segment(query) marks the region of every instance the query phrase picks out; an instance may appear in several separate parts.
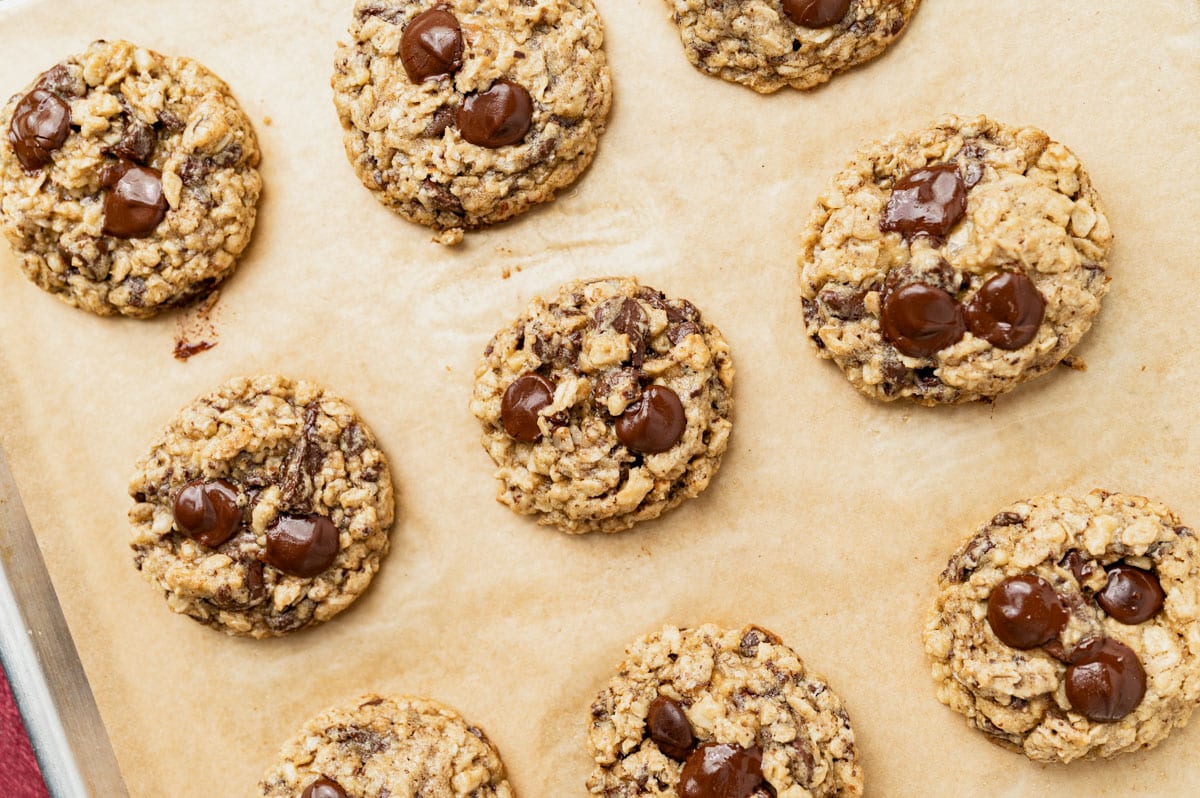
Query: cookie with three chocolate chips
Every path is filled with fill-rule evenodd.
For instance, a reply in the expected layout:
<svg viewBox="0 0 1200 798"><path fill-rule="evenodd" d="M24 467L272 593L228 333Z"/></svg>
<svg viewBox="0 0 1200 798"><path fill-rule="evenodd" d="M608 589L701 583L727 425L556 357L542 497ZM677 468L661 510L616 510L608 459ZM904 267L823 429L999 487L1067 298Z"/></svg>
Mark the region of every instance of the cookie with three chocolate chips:
<svg viewBox="0 0 1200 798"><path fill-rule="evenodd" d="M1166 507L1145 498L1096 490L1083 497L1045 495L1011 505L997 514L957 550L941 577L934 608L923 634L939 698L996 742L1038 761L1067 762L1080 758L1106 758L1159 744L1174 728L1185 725L1200 697L1200 545L1194 532Z"/></svg>
<svg viewBox="0 0 1200 798"><path fill-rule="evenodd" d="M100 315L153 316L165 308L187 304L211 292L232 273L253 232L261 186L258 143L250 123L224 82L190 58L165 56L124 41L101 41L51 67L0 110L0 227L16 253L23 272L38 285L68 303Z"/></svg>
<svg viewBox="0 0 1200 798"><path fill-rule="evenodd" d="M591 162L611 107L611 78L603 46L603 24L591 0L357 0L350 29L351 43L338 48L332 81L335 105L343 128L346 153L360 180L387 206L409 220L433 227L441 243L454 244L469 230L500 222L553 199L556 191L574 181Z"/></svg>
<svg viewBox="0 0 1200 798"><path fill-rule="evenodd" d="M993 399L1059 364L1090 328L1108 288L1107 258L1113 239L1100 199L1085 170L1070 150L1034 127L1011 127L981 116L971 119L947 116L927 128L870 145L859 152L821 195L802 236L800 266L805 326L821 357L833 360L860 392L884 401L905 398L927 405Z"/></svg>
<svg viewBox="0 0 1200 798"><path fill-rule="evenodd" d="M388 462L368 427L345 401L316 384L273 376L234 379L187 405L167 426L138 465L128 488L135 503L129 512L135 565L145 578L164 593L170 609L231 634L261 638L283 634L333 618L366 590L389 547L389 530L394 518L393 488Z"/></svg>
<svg viewBox="0 0 1200 798"><path fill-rule="evenodd" d="M478 367L471 410L483 427L483 445L496 464L501 487L498 499L520 513L537 515L539 523L553 525L566 533L617 532L655 517L705 489L718 469L730 436L734 370L728 346L721 334L688 300L672 299L630 277L568 282L551 299L535 298L524 313L492 338Z"/></svg>

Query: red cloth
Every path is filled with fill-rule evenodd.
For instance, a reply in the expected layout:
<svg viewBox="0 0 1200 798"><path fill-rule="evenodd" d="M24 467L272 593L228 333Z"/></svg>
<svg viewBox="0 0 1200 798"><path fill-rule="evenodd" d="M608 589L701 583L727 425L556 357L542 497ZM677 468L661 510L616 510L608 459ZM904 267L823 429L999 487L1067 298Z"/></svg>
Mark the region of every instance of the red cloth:
<svg viewBox="0 0 1200 798"><path fill-rule="evenodd" d="M44 784L21 719L14 703L8 683L2 669L0 669L0 796L7 798L48 798L48 792Z"/></svg>

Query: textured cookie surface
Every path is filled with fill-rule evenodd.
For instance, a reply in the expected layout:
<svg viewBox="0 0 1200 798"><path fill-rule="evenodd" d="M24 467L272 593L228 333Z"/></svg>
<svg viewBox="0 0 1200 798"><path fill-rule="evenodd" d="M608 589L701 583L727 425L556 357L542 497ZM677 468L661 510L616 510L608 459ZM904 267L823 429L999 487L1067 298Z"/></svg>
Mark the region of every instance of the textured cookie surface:
<svg viewBox="0 0 1200 798"><path fill-rule="evenodd" d="M471 410L483 426L483 444L499 468L500 500L522 514L538 514L540 523L557 525L565 533L615 532L652 518L704 490L718 468L731 431L733 367L726 341L691 302L669 298L629 277L569 282L551 299L536 298L522 315L492 339L478 368Z"/></svg>
<svg viewBox="0 0 1200 798"><path fill-rule="evenodd" d="M351 44L338 48L332 82L347 155L360 179L380 201L404 217L439 230L438 241L450 244L462 239L462 231L500 222L552 198L558 189L574 181L590 163L605 125L611 102L611 79L603 47L603 25L590 0L357 0L350 30ZM526 93L523 107L488 105L496 114L482 132L496 139L484 146L463 136L478 125L463 118L464 109L503 83ZM426 55L429 41L440 47L442 73L420 79L424 73L440 71ZM507 126L521 122L529 126L523 135ZM415 80L405 69L415 67L424 69ZM420 31L426 31L425 46L414 43Z"/></svg>
<svg viewBox="0 0 1200 798"><path fill-rule="evenodd" d="M1081 498L1047 495L1016 503L996 515L957 551L940 579L934 610L923 634L939 699L997 742L1040 762L1111 756L1156 745L1174 728L1185 724L1200 696L1200 547L1194 534L1166 507L1141 497L1095 491ZM1054 610L1042 636L1018 644L1044 643L1020 650L1000 640L990 615L993 594L1014 580L1039 580ZM1117 689L1092 684L1090 697L1109 711L1127 697L1124 718L1105 721L1092 720L1088 706L1069 690L1072 664L1081 662L1087 650L1106 640L1119 642L1139 661L1124 661L1122 673L1108 673ZM1144 670L1144 696L1137 703L1132 671ZM1026 603L1023 613L1035 622L1049 617ZM1122 584L1121 573L1133 573L1143 584ZM1132 608L1154 613L1147 618L1127 616Z"/></svg>
<svg viewBox="0 0 1200 798"><path fill-rule="evenodd" d="M263 798L298 798L313 783L323 781L325 790L312 790L318 798L338 796L389 796L393 798L513 798L498 752L479 728L469 725L455 712L431 700L405 696L388 698L368 694L349 706L333 708L307 722L298 735L283 746L276 763L258 785Z"/></svg>
<svg viewBox="0 0 1200 798"><path fill-rule="evenodd" d="M665 628L630 644L619 670L592 705L587 746L597 765L588 781L589 794L617 798L681 795L681 780L701 780L691 788L704 788L696 762L725 750L757 762L738 796L861 796L864 780L857 758L854 734L840 699L821 678L806 669L799 657L770 632L751 626L737 632L707 625L692 629ZM700 791L694 795L726 794Z"/></svg>
<svg viewBox="0 0 1200 798"><path fill-rule="evenodd" d="M822 193L803 233L800 263L804 314L808 332L822 357L832 359L860 391L879 400L906 398L928 405L991 399L1059 364L1091 326L1108 284L1106 261L1113 239L1100 200L1086 172L1070 150L1033 127L1015 128L980 117L968 119L949 116L922 130L871 145L859 152Z"/></svg>
<svg viewBox="0 0 1200 798"><path fill-rule="evenodd" d="M313 383L268 376L236 379L187 405L167 426L138 466L129 488L135 503L130 512L136 566L153 585L164 591L170 609L232 634L259 637L279 635L324 621L346 608L367 588L389 547L388 531L394 516L393 488L387 461L367 426L346 402ZM191 519L184 505L189 498L194 509Z"/></svg>
<svg viewBox="0 0 1200 798"><path fill-rule="evenodd" d="M750 87L761 93L772 93L786 86L803 90L820 86L836 74L878 56L901 33L919 6L918 0L750 0L667 0L689 61L703 72Z"/></svg>
<svg viewBox="0 0 1200 798"><path fill-rule="evenodd" d="M165 308L185 304L208 293L231 274L253 231L260 189L259 150L253 129L224 82L190 58L164 56L124 41L100 42L50 68L0 110L0 224L26 275L41 287L73 305L101 315L151 316Z"/></svg>

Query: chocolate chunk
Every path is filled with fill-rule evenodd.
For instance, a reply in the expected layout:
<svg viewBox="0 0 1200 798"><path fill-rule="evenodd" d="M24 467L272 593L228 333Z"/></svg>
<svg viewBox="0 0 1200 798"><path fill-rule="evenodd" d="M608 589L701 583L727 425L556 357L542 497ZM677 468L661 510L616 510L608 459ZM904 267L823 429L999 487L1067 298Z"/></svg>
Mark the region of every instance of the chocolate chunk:
<svg viewBox="0 0 1200 798"><path fill-rule="evenodd" d="M350 798L345 791L338 783L323 776L308 784L302 793L301 798Z"/></svg>
<svg viewBox="0 0 1200 798"><path fill-rule="evenodd" d="M1016 513L1006 511L996 514L991 520L989 525L996 526L1011 526L1023 523L1022 517Z"/></svg>
<svg viewBox="0 0 1200 798"><path fill-rule="evenodd" d="M1088 576L1094 572L1095 566L1094 562L1089 558L1076 549L1070 549L1059 562L1060 567L1067 568L1074 576L1077 582L1082 585Z"/></svg>
<svg viewBox="0 0 1200 798"><path fill-rule="evenodd" d="M399 52L402 63L410 79L415 83L421 83L430 78L453 75L462 65L464 44L460 25L455 16L443 8L432 8L416 16L405 27L402 35Z"/></svg>
<svg viewBox="0 0 1200 798"><path fill-rule="evenodd" d="M203 185L212 168L211 163L205 159L189 156L179 165L178 174L184 185L194 188Z"/></svg>
<svg viewBox="0 0 1200 798"><path fill-rule="evenodd" d="M165 216L168 204L162 190L161 171L122 160L105 170L101 177L103 184L109 189L104 201L104 221L102 230L103 234L121 238L139 238L151 234Z"/></svg>
<svg viewBox="0 0 1200 798"><path fill-rule="evenodd" d="M921 233L941 237L945 236L965 213L967 201L967 189L956 164L950 163L916 170L895 183L880 226L884 232L899 232L907 238Z"/></svg>
<svg viewBox="0 0 1200 798"><path fill-rule="evenodd" d="M985 283L966 306L964 315L967 327L974 335L987 341L998 348L1009 350L1019 349L1034 340L1044 317L1045 302L1033 281L1021 273L1003 273L992 278Z"/></svg>
<svg viewBox="0 0 1200 798"><path fill-rule="evenodd" d="M1139 624L1151 618L1162 609L1165 595L1157 576L1151 572L1122 563L1108 570L1108 580L1106 586L1096 594L1096 600L1109 616L1124 624Z"/></svg>
<svg viewBox="0 0 1200 798"><path fill-rule="evenodd" d="M428 197L433 207L437 210L458 214L462 214L464 210L460 199L446 186L427 178L422 183L422 192Z"/></svg>
<svg viewBox="0 0 1200 798"><path fill-rule="evenodd" d="M455 120L457 112L457 107L453 106L443 106L436 111L428 124L423 131L423 136L434 138L441 137L444 132Z"/></svg>
<svg viewBox="0 0 1200 798"><path fill-rule="evenodd" d="M674 391L664 385L650 385L643 393L641 398L627 408L617 419L615 424L617 436L621 443L633 450L648 454L660 453L668 450L676 444L686 428L686 417L682 404Z"/></svg>
<svg viewBox="0 0 1200 798"><path fill-rule="evenodd" d="M325 456L319 438L318 422L320 407L316 400L306 405L300 436L289 451L283 465L280 483L281 497L284 503L292 508L307 507L312 488L312 483L323 467Z"/></svg>
<svg viewBox="0 0 1200 798"><path fill-rule="evenodd" d="M267 529L265 559L267 563L288 574L299 577L313 577L329 569L339 552L339 532L330 519L321 515L281 515Z"/></svg>
<svg viewBox="0 0 1200 798"><path fill-rule="evenodd" d="M860 290L839 290L832 288L825 288L818 295L818 299L826 308L830 316L845 321L852 321L864 318L867 314L864 302L867 292Z"/></svg>
<svg viewBox="0 0 1200 798"><path fill-rule="evenodd" d="M921 283L912 283L887 293L882 304L880 321L883 336L903 354L914 357L929 357L961 340L966 330L962 307L951 295L942 289Z"/></svg>
<svg viewBox="0 0 1200 798"><path fill-rule="evenodd" d="M82 97L86 92L86 85L81 74L76 74L64 64L59 64L44 72L39 78L36 87L48 91L61 97Z"/></svg>
<svg viewBox="0 0 1200 798"><path fill-rule="evenodd" d="M156 117L158 123L164 131L170 134L176 134L182 132L186 127L186 123L177 115L168 109L163 109L157 113Z"/></svg>
<svg viewBox="0 0 1200 798"><path fill-rule="evenodd" d="M182 534L207 547L215 548L229 539L241 525L241 512L238 506L238 489L224 478L210 481L195 480L185 484L176 495L173 504L173 513L176 526Z"/></svg>
<svg viewBox="0 0 1200 798"><path fill-rule="evenodd" d="M1076 711L1095 722L1115 722L1125 717L1140 704L1146 689L1146 674L1134 651L1114 639L1093 637L1086 640L1076 648L1071 657L1072 664L1067 668L1065 685L1068 701Z"/></svg>
<svg viewBox="0 0 1200 798"><path fill-rule="evenodd" d="M818 29L833 26L845 17L850 5L850 0L783 0L783 10L790 19L798 25L812 29Z"/></svg>
<svg viewBox="0 0 1200 798"><path fill-rule="evenodd" d="M29 172L34 172L52 161L52 153L62 147L70 130L71 115L69 106L53 93L40 89L35 89L19 101L11 119L8 137L23 168Z"/></svg>
<svg viewBox="0 0 1200 798"><path fill-rule="evenodd" d="M988 599L987 620L994 633L1004 643L1016 649L1029 649L1038 647L1054 639L1064 627L1069 617L1068 611L1060 598L1049 583L1033 574L1021 574L1004 580L993 589Z"/></svg>
<svg viewBox="0 0 1200 798"><path fill-rule="evenodd" d="M501 422L507 434L517 440L531 442L539 441L542 435L538 422L540 411L553 403L555 385L548 379L538 374L525 374L515 380L506 390L503 396L501 406Z"/></svg>
<svg viewBox="0 0 1200 798"><path fill-rule="evenodd" d="M689 336L701 333L700 328L693 322L687 321L679 324L670 326L667 331L668 338L673 345L678 345Z"/></svg>
<svg viewBox="0 0 1200 798"><path fill-rule="evenodd" d="M113 150L113 154L120 158L144 164L148 163L153 153L157 139L154 129L128 112L125 117L126 123L120 140Z"/></svg>
<svg viewBox="0 0 1200 798"><path fill-rule="evenodd" d="M688 758L689 751L694 741L694 737L690 724L682 707L671 699L660 695L650 705L647 720L647 729L650 737L665 755L681 763Z"/></svg>
<svg viewBox="0 0 1200 798"><path fill-rule="evenodd" d="M495 82L487 91L469 95L457 111L457 125L464 139L470 143L489 148L497 148L517 143L523 140L531 126L533 110L532 99L528 91L521 86L508 80L502 79Z"/></svg>
<svg viewBox="0 0 1200 798"><path fill-rule="evenodd" d="M762 771L762 751L757 745L747 749L735 744L709 742L700 746L690 755L683 767L679 783L679 798L754 798L756 791L765 783Z"/></svg>
<svg viewBox="0 0 1200 798"><path fill-rule="evenodd" d="M265 596L265 586L263 576L263 563L258 560L253 560L247 563L246 568L245 586L253 603L259 601Z"/></svg>

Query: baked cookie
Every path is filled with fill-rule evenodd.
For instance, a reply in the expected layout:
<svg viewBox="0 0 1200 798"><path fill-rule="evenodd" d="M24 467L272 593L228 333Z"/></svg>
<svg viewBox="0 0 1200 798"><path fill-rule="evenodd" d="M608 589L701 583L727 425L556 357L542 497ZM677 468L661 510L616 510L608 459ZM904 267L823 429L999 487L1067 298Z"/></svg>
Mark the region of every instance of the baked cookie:
<svg viewBox="0 0 1200 798"><path fill-rule="evenodd" d="M129 489L135 503L130 512L136 568L165 595L170 609L234 635L273 637L324 621L344 610L367 588L389 547L388 533L394 517L393 489L388 464L370 429L343 400L311 382L264 376L235 379L190 403L167 426L138 465Z"/></svg>
<svg viewBox="0 0 1200 798"><path fill-rule="evenodd" d="M491 340L477 369L471 411L483 425L483 445L499 468L495 476L503 482L497 499L522 514L537 514L540 522L569 533L616 532L656 516L705 490L720 464L731 430L733 367L726 341L689 301L671 299L631 277L568 282L550 301L536 297L524 313Z"/></svg>
<svg viewBox="0 0 1200 798"><path fill-rule="evenodd" d="M500 222L552 198L557 190L573 182L590 164L611 105L611 80L603 47L603 26L591 0L357 0L350 29L351 45L338 47L332 83L347 155L361 181L387 206L409 220L433 227L441 244L457 243L465 231Z"/></svg>
<svg viewBox="0 0 1200 798"><path fill-rule="evenodd" d="M686 56L693 66L708 74L747 86L766 95L787 86L804 91L825 83L836 74L877 57L902 32L919 6L920 0L667 0L682 40Z"/></svg>
<svg viewBox="0 0 1200 798"><path fill-rule="evenodd" d="M805 324L822 357L832 359L861 392L884 401L904 397L925 405L992 399L1058 365L1088 330L1108 289L1107 256L1113 239L1099 197L1075 155L1035 127L1015 128L981 117L966 119L947 115L928 128L871 145L860 151L821 195L803 234L800 263Z"/></svg>
<svg viewBox="0 0 1200 798"><path fill-rule="evenodd" d="M618 672L592 704L587 746L597 765L587 782L589 794L617 798L656 796L687 798L769 798L773 796L859 796L863 790L863 778L849 719L838 696L775 635L752 625L736 632L708 625L693 629L666 628L632 643Z"/></svg>
<svg viewBox="0 0 1200 798"><path fill-rule="evenodd" d="M406 696L384 697L367 694L349 706L330 709L309 721L294 738L283 746L278 761L259 784L262 798L354 798L374 796L397 798L513 798L498 752L479 728L469 725L457 713L431 700Z"/></svg>
<svg viewBox="0 0 1200 798"><path fill-rule="evenodd" d="M70 304L98 314L146 318L206 295L231 274L252 233L261 186L258 143L250 123L224 82L190 58L165 56L124 41L98 41L43 73L0 111L0 227L14 249L25 274L38 285Z"/></svg>
<svg viewBox="0 0 1200 798"><path fill-rule="evenodd" d="M958 550L941 576L933 613L923 633L939 698L998 743L1040 762L1068 762L1080 758L1105 758L1159 744L1175 727L1185 725L1200 697L1200 543L1167 507L1144 498L1096 490L1081 498L1047 495L1011 505L995 516Z"/></svg>

